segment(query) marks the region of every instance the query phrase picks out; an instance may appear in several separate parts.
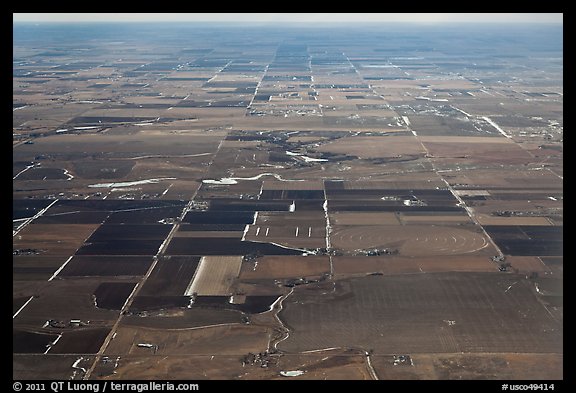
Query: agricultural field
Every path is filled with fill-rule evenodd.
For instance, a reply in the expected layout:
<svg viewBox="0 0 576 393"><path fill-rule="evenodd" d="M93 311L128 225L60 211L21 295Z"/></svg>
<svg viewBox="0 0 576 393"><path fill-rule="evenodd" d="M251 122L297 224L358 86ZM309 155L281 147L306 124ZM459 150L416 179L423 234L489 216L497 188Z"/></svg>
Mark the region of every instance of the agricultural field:
<svg viewBox="0 0 576 393"><path fill-rule="evenodd" d="M354 26L350 28L211 25L102 26L13 24L13 379L279 380L550 380L563 379L563 54L561 29L550 26L530 30L526 25L497 31L470 25L455 32L426 26Z"/></svg>

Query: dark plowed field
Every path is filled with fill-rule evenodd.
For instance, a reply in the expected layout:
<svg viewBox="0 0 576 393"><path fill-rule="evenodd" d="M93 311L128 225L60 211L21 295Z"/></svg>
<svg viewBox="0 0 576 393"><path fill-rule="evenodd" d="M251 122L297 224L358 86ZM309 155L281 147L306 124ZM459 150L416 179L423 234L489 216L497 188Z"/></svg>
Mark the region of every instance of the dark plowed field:
<svg viewBox="0 0 576 393"><path fill-rule="evenodd" d="M12 202L13 209L12 212L12 216L13 220L18 219L32 217L41 210L45 208L53 202L53 200L36 200L18 199L14 199Z"/></svg>
<svg viewBox="0 0 576 393"><path fill-rule="evenodd" d="M563 256L563 226L485 226L486 230L504 253L509 255L526 256Z"/></svg>
<svg viewBox="0 0 576 393"><path fill-rule="evenodd" d="M137 239L110 239L110 240L86 243L76 252L76 255L149 255L151 256L156 254L160 245L163 241L163 239L149 239L145 240Z"/></svg>
<svg viewBox="0 0 576 393"><path fill-rule="evenodd" d="M41 333L18 330L13 330L13 353L44 353L50 343L52 343L58 336L57 334Z"/></svg>
<svg viewBox="0 0 576 393"><path fill-rule="evenodd" d="M75 256L58 275L63 277L82 276L138 276L145 275L152 262L152 257L128 256Z"/></svg>
<svg viewBox="0 0 576 393"><path fill-rule="evenodd" d="M182 222L194 224L249 224L253 223L254 217L254 211L247 211L235 212L229 211L205 211L199 212L193 211L187 213Z"/></svg>
<svg viewBox="0 0 576 393"><path fill-rule="evenodd" d="M251 254L272 255L300 255L303 253L298 250L287 249L273 244L244 241L238 238L173 238L170 243L166 251L166 255L244 255Z"/></svg>
<svg viewBox="0 0 576 393"><path fill-rule="evenodd" d="M181 257L172 256L160 259L139 293L139 296L183 296L195 272L200 260L199 256Z"/></svg>
<svg viewBox="0 0 576 393"><path fill-rule="evenodd" d="M130 307L130 312L135 313L145 311L151 311L175 308L186 308L190 303L190 297L186 296L136 296Z"/></svg>
<svg viewBox="0 0 576 393"><path fill-rule="evenodd" d="M65 332L62 337L50 351L49 354L94 354L98 352L110 330L109 328L91 328Z"/></svg>
<svg viewBox="0 0 576 393"><path fill-rule="evenodd" d="M118 225L112 224L104 224L99 227L90 237L87 241L88 243L97 242L103 242L111 240L123 239L128 240L128 239L151 240L165 239L171 229L171 225L155 224L147 224L143 225L129 224Z"/></svg>
<svg viewBox="0 0 576 393"><path fill-rule="evenodd" d="M110 283L106 282L99 285L94 292L95 300L97 307L100 308L114 310L120 310L126 301L128 297L137 283Z"/></svg>

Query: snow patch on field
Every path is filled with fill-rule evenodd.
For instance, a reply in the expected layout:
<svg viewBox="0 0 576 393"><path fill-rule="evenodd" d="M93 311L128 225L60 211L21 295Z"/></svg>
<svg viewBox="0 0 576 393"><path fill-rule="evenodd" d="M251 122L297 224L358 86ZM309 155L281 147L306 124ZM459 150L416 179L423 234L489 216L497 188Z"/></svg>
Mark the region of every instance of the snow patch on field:
<svg viewBox="0 0 576 393"><path fill-rule="evenodd" d="M280 375L287 377L292 377L299 376L304 374L304 371L298 370L294 370L296 371L280 371Z"/></svg>
<svg viewBox="0 0 576 393"><path fill-rule="evenodd" d="M129 182L106 183L103 183L88 185L88 187L93 188L108 188L127 187L136 185L147 184L154 184L164 180L175 180L177 178L169 177L167 178L159 178L142 180Z"/></svg>
<svg viewBox="0 0 576 393"><path fill-rule="evenodd" d="M280 181L288 182L295 181L305 181L303 180L298 180L284 179L279 175L275 173L264 173L251 177L236 177L222 178L219 180L209 179L203 180L203 183L207 184L230 185L236 184L242 180L257 180L265 176L271 176L275 178Z"/></svg>

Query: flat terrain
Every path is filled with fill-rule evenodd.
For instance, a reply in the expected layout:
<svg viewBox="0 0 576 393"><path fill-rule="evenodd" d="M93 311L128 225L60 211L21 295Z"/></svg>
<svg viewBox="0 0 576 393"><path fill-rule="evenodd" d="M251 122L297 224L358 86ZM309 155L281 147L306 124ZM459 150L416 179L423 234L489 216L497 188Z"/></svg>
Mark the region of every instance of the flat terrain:
<svg viewBox="0 0 576 393"><path fill-rule="evenodd" d="M554 380L563 378L563 48L562 25L368 25L320 26L176 24L13 24L13 204L13 368L12 379L281 380L459 380Z"/></svg>
<svg viewBox="0 0 576 393"><path fill-rule="evenodd" d="M212 295L217 296L232 295L231 286L234 281L239 275L242 262L242 256L213 256L209 257L204 257L201 259L193 280L183 295L190 295L194 293L201 295Z"/></svg>
<svg viewBox="0 0 576 393"><path fill-rule="evenodd" d="M455 273L449 274L432 273L428 274L392 276L373 276L336 283L336 292L323 297L324 301L314 301L323 288L298 290L285 303L285 309L279 315L293 330L289 337L278 345L279 349L289 352L299 352L333 347L371 349L376 353L413 353L423 349L429 353L445 353L520 352L553 353L562 349L562 326L552 318L538 300L533 285L522 276L501 276L497 273ZM498 329L499 335L492 334L494 329Z"/></svg>
<svg viewBox="0 0 576 393"><path fill-rule="evenodd" d="M400 227L396 226L380 226L369 226L335 227L330 237L333 246L339 249L350 251L358 249L381 248L395 248L400 255L415 256L440 255L456 255L482 253L486 255L492 255L495 251L490 245L488 239L481 233L450 226L433 226L413 225Z"/></svg>

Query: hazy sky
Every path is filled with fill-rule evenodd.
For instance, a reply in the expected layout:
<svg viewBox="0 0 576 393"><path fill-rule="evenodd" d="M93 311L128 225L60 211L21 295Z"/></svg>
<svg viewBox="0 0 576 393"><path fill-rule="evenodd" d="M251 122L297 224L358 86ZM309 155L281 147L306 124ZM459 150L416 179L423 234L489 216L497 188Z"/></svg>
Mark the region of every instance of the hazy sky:
<svg viewBox="0 0 576 393"><path fill-rule="evenodd" d="M163 22L175 22L182 21L186 22L203 21L230 22L255 22L270 23L293 22L398 22L433 23L460 22L503 23L563 23L563 13L558 13L13 13L13 22L148 22L152 21Z"/></svg>

